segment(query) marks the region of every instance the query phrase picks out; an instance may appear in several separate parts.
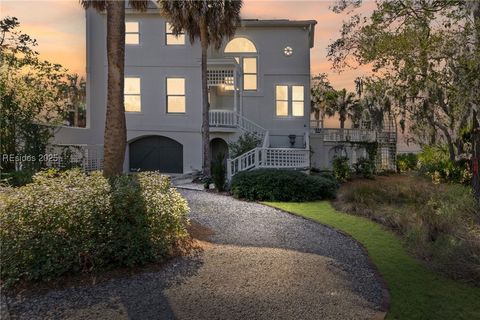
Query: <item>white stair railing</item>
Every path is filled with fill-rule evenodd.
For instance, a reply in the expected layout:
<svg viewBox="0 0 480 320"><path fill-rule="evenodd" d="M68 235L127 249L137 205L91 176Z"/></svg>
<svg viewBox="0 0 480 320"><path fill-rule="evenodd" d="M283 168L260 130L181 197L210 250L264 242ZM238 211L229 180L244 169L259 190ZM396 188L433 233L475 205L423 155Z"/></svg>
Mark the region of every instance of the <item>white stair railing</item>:
<svg viewBox="0 0 480 320"><path fill-rule="evenodd" d="M267 130L254 122L239 114L233 111L229 110L224 110L214 109L209 111L209 119L210 126L215 127L223 127L230 128L235 127L240 129L245 132L249 132L254 134L258 137L263 141L266 134Z"/></svg>
<svg viewBox="0 0 480 320"><path fill-rule="evenodd" d="M309 159L310 153L308 148L303 149L293 148L262 148L257 147L233 159L229 159L227 162L227 176L229 181L236 174L240 172L258 168L299 169L308 168L310 163Z"/></svg>
<svg viewBox="0 0 480 320"><path fill-rule="evenodd" d="M309 168L309 133L305 132L303 149L295 148L270 148L269 131L245 117L235 112L228 110L209 110L210 122L210 126L231 128L235 127L245 132L249 132L254 134L261 139L261 144L255 148L244 153L233 159L227 159L227 177L229 180L237 173L257 168Z"/></svg>

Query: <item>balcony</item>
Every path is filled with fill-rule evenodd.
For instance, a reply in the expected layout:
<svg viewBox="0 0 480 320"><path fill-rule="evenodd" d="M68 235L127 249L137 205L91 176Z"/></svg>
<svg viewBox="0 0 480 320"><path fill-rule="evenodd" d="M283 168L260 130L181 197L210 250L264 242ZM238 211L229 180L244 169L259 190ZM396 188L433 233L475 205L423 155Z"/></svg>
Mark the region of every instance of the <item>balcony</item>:
<svg viewBox="0 0 480 320"><path fill-rule="evenodd" d="M209 116L210 132L234 132L240 130L244 132L249 132L253 133L263 140L267 132L267 130L254 122L248 119L236 112L231 110L227 110L211 109L209 112Z"/></svg>
<svg viewBox="0 0 480 320"><path fill-rule="evenodd" d="M318 135L322 136L324 142L373 142L378 141L378 136L377 131L373 130L359 129L352 129L330 128L312 128L313 132Z"/></svg>

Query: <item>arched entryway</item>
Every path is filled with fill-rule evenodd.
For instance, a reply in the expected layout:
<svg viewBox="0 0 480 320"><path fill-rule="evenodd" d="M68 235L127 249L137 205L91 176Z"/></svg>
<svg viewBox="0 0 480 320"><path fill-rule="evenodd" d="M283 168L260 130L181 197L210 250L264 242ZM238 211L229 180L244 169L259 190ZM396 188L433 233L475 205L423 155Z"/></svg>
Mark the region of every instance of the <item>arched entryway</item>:
<svg viewBox="0 0 480 320"><path fill-rule="evenodd" d="M183 173L183 145L176 141L170 138L162 136L148 136L136 140L130 143L129 146L130 171L159 171L163 173Z"/></svg>
<svg viewBox="0 0 480 320"><path fill-rule="evenodd" d="M211 140L210 145L211 155L211 159L212 163L217 161L220 154L223 155L224 160L224 165L226 165L226 160L228 157L228 144L223 139L219 138L215 138Z"/></svg>

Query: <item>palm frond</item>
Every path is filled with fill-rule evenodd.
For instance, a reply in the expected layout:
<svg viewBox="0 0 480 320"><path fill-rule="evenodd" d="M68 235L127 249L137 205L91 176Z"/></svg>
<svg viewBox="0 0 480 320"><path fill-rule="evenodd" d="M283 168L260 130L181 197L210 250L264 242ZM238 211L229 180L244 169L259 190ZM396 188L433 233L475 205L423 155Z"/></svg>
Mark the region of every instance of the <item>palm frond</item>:
<svg viewBox="0 0 480 320"><path fill-rule="evenodd" d="M129 0L129 5L134 9L138 11L145 11L148 7L149 1L147 0Z"/></svg>
<svg viewBox="0 0 480 320"><path fill-rule="evenodd" d="M106 8L106 0L80 0L80 3L84 9L93 8L98 11L104 11Z"/></svg>
<svg viewBox="0 0 480 320"><path fill-rule="evenodd" d="M231 38L235 33L237 26L240 25L240 12L242 5L242 1L238 0L186 0L182 1L174 0L159 0L160 10L172 27L172 32L178 35L184 31L188 33L190 42L193 43L196 39L200 38L200 24L205 23L207 27L207 40L208 45L213 45L216 49L220 48L226 38Z"/></svg>

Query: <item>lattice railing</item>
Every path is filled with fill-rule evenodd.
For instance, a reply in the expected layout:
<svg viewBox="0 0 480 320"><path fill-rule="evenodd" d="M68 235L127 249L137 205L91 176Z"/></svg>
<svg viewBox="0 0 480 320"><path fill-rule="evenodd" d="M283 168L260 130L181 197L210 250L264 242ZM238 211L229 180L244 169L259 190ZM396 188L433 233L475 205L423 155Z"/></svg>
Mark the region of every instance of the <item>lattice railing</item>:
<svg viewBox="0 0 480 320"><path fill-rule="evenodd" d="M282 148L255 148L243 154L236 158L227 161L227 175L229 180L236 174L243 171L259 168L265 168L304 169L308 168L310 164L309 157L310 149Z"/></svg>
<svg viewBox="0 0 480 320"><path fill-rule="evenodd" d="M207 72L207 82L209 86L216 86L220 85L233 86L234 84L234 70L226 69L209 69Z"/></svg>
<svg viewBox="0 0 480 320"><path fill-rule="evenodd" d="M60 168L65 168L78 167L82 168L85 172L89 172L103 169L103 145L91 145L70 144L66 145L50 145L47 149L46 153L52 156L47 159L47 167Z"/></svg>

